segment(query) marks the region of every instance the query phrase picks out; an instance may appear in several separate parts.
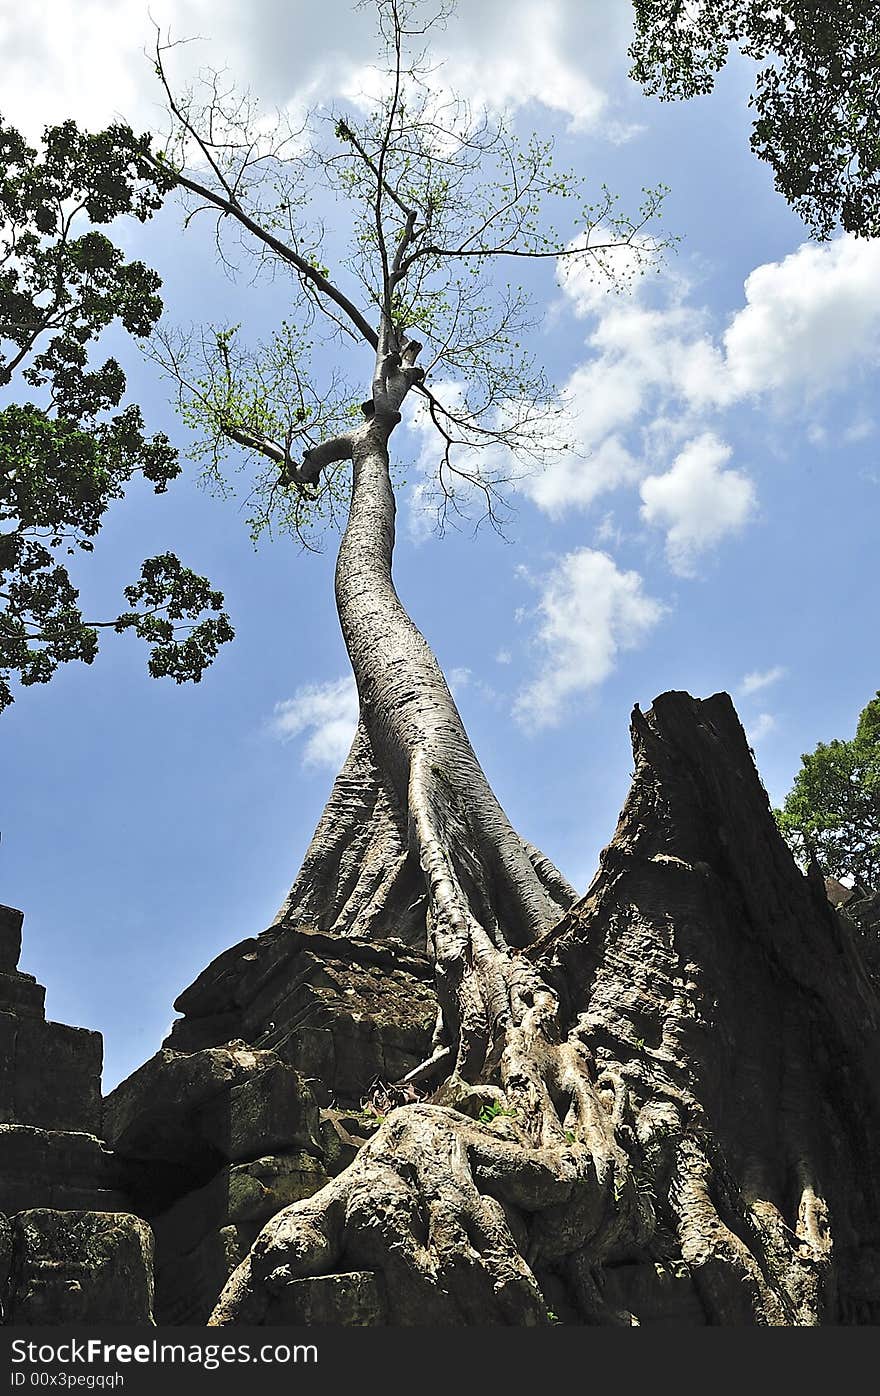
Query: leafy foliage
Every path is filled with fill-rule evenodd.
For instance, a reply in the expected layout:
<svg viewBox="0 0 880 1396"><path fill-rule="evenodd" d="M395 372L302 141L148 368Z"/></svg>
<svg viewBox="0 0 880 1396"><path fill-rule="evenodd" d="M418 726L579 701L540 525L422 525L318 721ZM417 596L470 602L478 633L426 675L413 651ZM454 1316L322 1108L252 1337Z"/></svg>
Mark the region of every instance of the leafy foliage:
<svg viewBox="0 0 880 1396"><path fill-rule="evenodd" d="M752 150L773 167L776 187L818 239L828 238L838 224L858 236L880 236L880 19L876 0L782 0L773 6L760 0L634 0L636 37L630 52L633 62L632 75L651 94L666 100L709 93L733 46L762 65L750 103L755 115L751 139Z"/></svg>
<svg viewBox="0 0 880 1396"><path fill-rule="evenodd" d="M146 436L139 407L121 405L127 380L112 356L96 367L89 362L89 347L114 320L134 337L148 336L162 311L159 276L139 261L129 261L99 227L124 214L145 222L159 207L171 181L145 158L148 141L117 125L95 135L80 131L72 121L46 129L40 153L0 118L0 388L21 380L38 400L10 402L0 414L0 710L14 701L9 679L15 674L23 685L48 682L60 664L76 659L91 664L98 649L98 628L131 629L151 644L150 672L196 681L232 631L224 614L191 624L204 608L219 613L223 596L169 555L144 562L141 581L127 589L129 604L149 606L104 622L86 622L78 606L78 593L60 556L91 552L108 508L140 474L160 493L180 473L176 453L165 434Z"/></svg>
<svg viewBox="0 0 880 1396"><path fill-rule="evenodd" d="M360 421L365 379L371 383L381 336L397 349L417 341L420 375L412 397L436 444L436 466L419 485L421 500L436 508L439 524L475 504L495 523L503 516L504 485L559 451L571 449L562 424L565 405L526 346L539 318L529 296L525 263L561 259L615 285L649 267L673 240L656 230L665 190L647 190L637 215L624 214L608 190L556 166L552 142L519 137L502 115L473 111L444 86L442 69L431 66L426 53L427 31L447 17L449 5L430 9L418 0L375 0L383 62L372 70L370 89L344 110L318 107L300 128L271 122L219 74L207 74L195 87L176 93L166 68L169 46L157 39L156 70L165 87L171 123L164 149L153 156L158 169L172 174L193 216L214 215L219 252L230 274L237 274L240 252L285 287L285 323L280 333L255 347L226 325L189 333L162 330L154 339L155 355L178 385L181 403L215 485L230 442L249 453L253 527L289 527L305 542L339 510L349 472L324 451L320 470L299 465ZM311 352L334 341L332 381L316 378ZM329 231L314 215L332 200ZM507 281L498 270L502 263L517 272Z"/></svg>
<svg viewBox="0 0 880 1396"><path fill-rule="evenodd" d="M851 876L871 889L880 889L880 691L861 713L853 740L818 744L813 753L802 755L802 766L781 811L775 811L781 830L795 853L805 859L814 852L824 872L838 877Z"/></svg>

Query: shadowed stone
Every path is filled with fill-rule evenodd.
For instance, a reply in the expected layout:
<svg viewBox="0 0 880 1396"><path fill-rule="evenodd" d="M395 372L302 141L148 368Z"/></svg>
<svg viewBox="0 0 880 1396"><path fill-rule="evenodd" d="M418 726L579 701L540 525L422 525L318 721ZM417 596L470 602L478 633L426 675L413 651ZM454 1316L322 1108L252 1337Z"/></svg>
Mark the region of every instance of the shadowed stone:
<svg viewBox="0 0 880 1396"><path fill-rule="evenodd" d="M318 1111L310 1092L296 1072L270 1051L255 1051L240 1042L187 1055L164 1049L115 1089L105 1100L104 1129L108 1144L126 1159L158 1159L215 1172L223 1160L242 1161L292 1148L320 1154Z"/></svg>
<svg viewBox="0 0 880 1396"><path fill-rule="evenodd" d="M0 904L0 972L15 972L20 957L23 919L23 913L19 910Z"/></svg>
<svg viewBox="0 0 880 1396"><path fill-rule="evenodd" d="M358 1271L292 1281L281 1293L273 1298L264 1321L267 1325L285 1325L319 1326L328 1325L363 1326L381 1325L386 1322L386 1308L379 1276L369 1271Z"/></svg>
<svg viewBox="0 0 880 1396"><path fill-rule="evenodd" d="M37 1209L22 1212L12 1218L13 1254L7 1309L10 1324L32 1326L66 1323L152 1324L152 1235L146 1223L128 1214Z"/></svg>

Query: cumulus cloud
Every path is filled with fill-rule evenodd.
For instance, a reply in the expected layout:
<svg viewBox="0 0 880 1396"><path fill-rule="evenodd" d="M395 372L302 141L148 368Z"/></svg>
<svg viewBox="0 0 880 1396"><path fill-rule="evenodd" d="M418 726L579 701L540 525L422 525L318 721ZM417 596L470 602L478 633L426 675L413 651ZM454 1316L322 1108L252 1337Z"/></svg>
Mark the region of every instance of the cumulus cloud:
<svg viewBox="0 0 880 1396"><path fill-rule="evenodd" d="M746 306L734 316L723 337L727 390L734 398L774 390L792 390L813 395L846 382L859 365L880 362L880 241L843 236L821 245L806 243L781 261L758 266L745 281Z"/></svg>
<svg viewBox="0 0 880 1396"><path fill-rule="evenodd" d="M284 742L308 734L302 753L302 763L305 767L320 766L338 770L346 758L356 730L358 718L358 696L353 676L344 676L334 681L301 685L291 698L276 703L270 725L272 732Z"/></svg>
<svg viewBox="0 0 880 1396"><path fill-rule="evenodd" d="M749 696L764 689L777 682L787 674L786 668L780 665L776 665L765 671L753 671L745 675L739 687L740 693L744 696Z"/></svg>
<svg viewBox="0 0 880 1396"><path fill-rule="evenodd" d="M599 224L568 243L568 249L594 247L597 251L590 257L560 256L557 260L557 281L578 317L607 311L614 301L634 288L642 275L653 263L652 238L636 235L627 243L615 246L616 237L611 229Z"/></svg>
<svg viewBox="0 0 880 1396"><path fill-rule="evenodd" d="M584 548L567 554L543 581L536 611L537 621L535 644L541 668L538 676L518 694L513 715L523 727L534 729L555 725L562 719L570 700L605 680L614 668L620 652L637 646L660 620L665 607L644 592L642 577L636 571L622 571L605 552Z"/></svg>
<svg viewBox="0 0 880 1396"><path fill-rule="evenodd" d="M754 511L756 500L754 486L747 476L736 470L724 468L732 453L731 448L711 432L707 432L687 444L666 473L646 477L639 488L642 500L641 514L646 523L666 529L666 552L671 568L680 575L692 575L698 555L716 544L727 535L739 531Z"/></svg>
<svg viewBox="0 0 880 1396"><path fill-rule="evenodd" d="M576 316L590 318L589 358L575 369L561 390L570 414L566 428L578 450L565 453L520 487L551 518L590 506L599 495L640 484L645 519L668 527L670 561L680 573L692 569L694 555L744 524L754 511L755 488L741 471L721 468L730 456L714 429L719 414L761 395L782 411L797 409L880 363L880 243L843 236L822 245L804 244L785 259L756 268L744 283L744 301L721 334L713 334L707 310L694 303L692 290L680 275L634 282L628 293L610 296L599 281L561 261L558 274L563 296ZM874 428L870 417L857 414L845 439L860 441ZM807 431L812 444L821 444L825 431L816 421ZM657 470L657 459L678 453L667 471ZM706 497L718 487L717 507Z"/></svg>
<svg viewBox="0 0 880 1396"><path fill-rule="evenodd" d="M96 127L120 114L137 126L155 124L159 97L152 71L142 52L154 42L152 19L178 39L204 35L206 41L176 49L170 60L183 79L203 64L221 68L273 106L287 107L344 97L354 100L375 85L375 73L363 60L376 51L372 6L356 7L348 0L326 0L319 6L288 0L255 0L245 8L236 0L134 0L80 0L75 4L49 0L31 0L30 5L4 6L0 32L8 67L4 83L4 116L36 135L44 123L72 117ZM473 105L509 109L537 102L563 116L574 131L606 127L610 140L624 139L636 129L613 105L612 86L625 98L632 97L623 79L632 23L629 5L608 5L605 0L480 0L480 5L462 4L445 27L432 33L432 60L445 65L434 80L462 93Z"/></svg>

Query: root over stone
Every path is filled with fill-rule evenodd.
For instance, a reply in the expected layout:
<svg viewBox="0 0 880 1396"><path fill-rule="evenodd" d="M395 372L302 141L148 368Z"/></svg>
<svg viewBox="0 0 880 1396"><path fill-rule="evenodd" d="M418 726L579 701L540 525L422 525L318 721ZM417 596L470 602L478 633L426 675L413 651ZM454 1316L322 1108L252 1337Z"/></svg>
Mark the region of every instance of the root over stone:
<svg viewBox="0 0 880 1396"><path fill-rule="evenodd" d="M211 1323L278 1322L285 1287L302 1278L366 1268L382 1279L390 1324L545 1323L549 1305L567 1321L585 1323L688 1322L780 1325L875 1321L880 1314L877 1183L864 1161L877 1158L879 1006L851 927L828 906L822 888L799 872L779 836L737 717L726 694L701 702L682 694L665 694L647 715L633 713L634 781L615 834L587 895L516 945L507 941L496 895L494 922L473 892L477 874L465 868L442 781L420 786L418 762L397 810L407 809L407 878L416 842L441 1013L434 1057L422 1077L434 1096L394 1110L346 1170L318 1193L270 1220L221 1297ZM542 860L520 845L537 878ZM552 882L544 869L543 894L552 905Z"/></svg>

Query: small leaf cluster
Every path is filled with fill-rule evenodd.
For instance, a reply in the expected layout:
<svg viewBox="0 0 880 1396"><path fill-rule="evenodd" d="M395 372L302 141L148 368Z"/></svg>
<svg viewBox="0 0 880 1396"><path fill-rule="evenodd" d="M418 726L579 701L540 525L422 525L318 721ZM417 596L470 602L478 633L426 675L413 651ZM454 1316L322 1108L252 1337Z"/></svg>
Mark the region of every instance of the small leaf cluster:
<svg viewBox="0 0 880 1396"><path fill-rule="evenodd" d="M140 581L125 588L125 596L131 606L143 605L146 610L123 613L117 618L114 628L120 633L129 628L150 645L149 673L154 677L172 677L178 684L189 681L199 682L205 669L215 658L220 646L235 637L228 616L222 612L223 594L212 588L205 578L184 567L175 555L167 553L146 560L142 565ZM221 613L195 622L205 610ZM178 638L182 630L185 638Z"/></svg>
<svg viewBox="0 0 880 1396"><path fill-rule="evenodd" d="M509 1107L504 1105L498 1101L492 1101L484 1106L479 1113L478 1119L483 1123L488 1124L500 1117L516 1117L517 1111L515 1107Z"/></svg>

